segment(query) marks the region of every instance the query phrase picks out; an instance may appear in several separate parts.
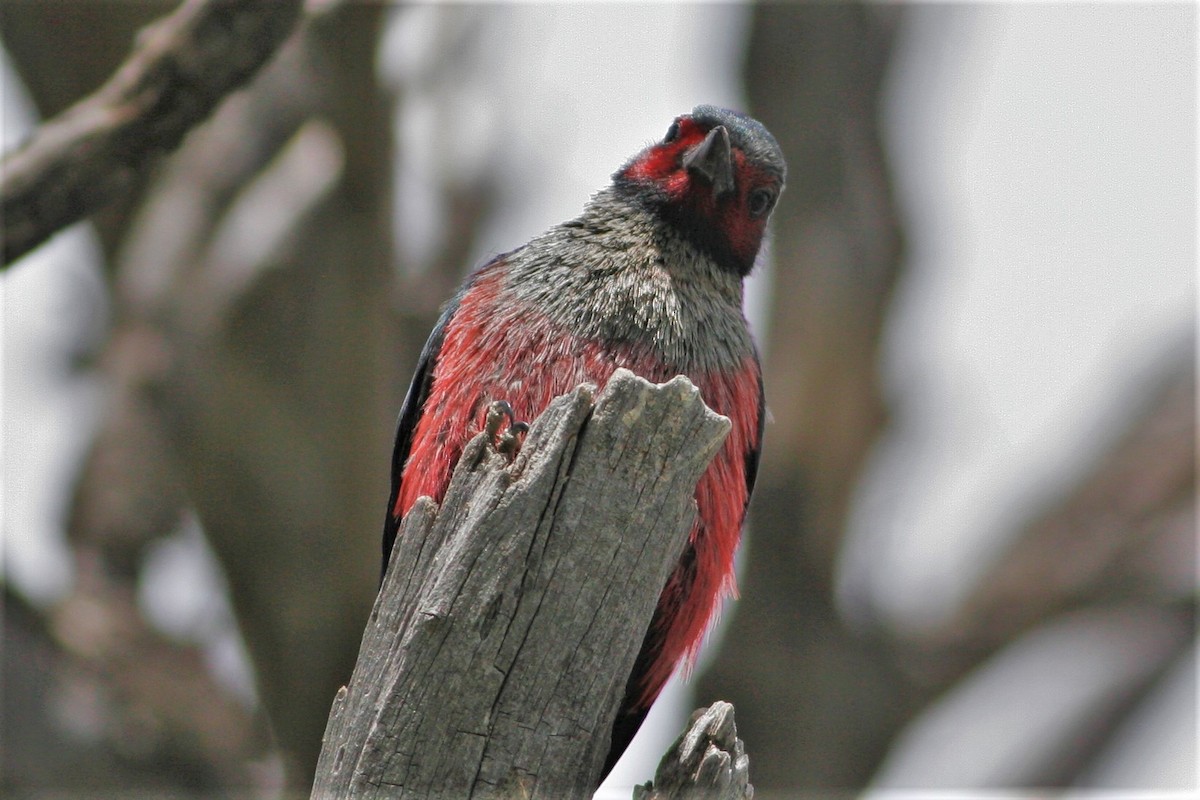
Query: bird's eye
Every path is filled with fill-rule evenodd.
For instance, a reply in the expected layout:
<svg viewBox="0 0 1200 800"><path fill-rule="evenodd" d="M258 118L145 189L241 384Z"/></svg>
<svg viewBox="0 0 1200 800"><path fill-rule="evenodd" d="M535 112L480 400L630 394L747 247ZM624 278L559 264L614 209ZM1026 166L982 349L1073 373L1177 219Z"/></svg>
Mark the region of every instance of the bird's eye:
<svg viewBox="0 0 1200 800"><path fill-rule="evenodd" d="M678 120L672 123L663 139L664 144L670 143L674 141L678 138L679 130L679 125Z"/></svg>
<svg viewBox="0 0 1200 800"><path fill-rule="evenodd" d="M759 188L751 192L748 199L748 209L751 216L757 218L762 216L771 210L776 197L775 193L769 189L763 188Z"/></svg>

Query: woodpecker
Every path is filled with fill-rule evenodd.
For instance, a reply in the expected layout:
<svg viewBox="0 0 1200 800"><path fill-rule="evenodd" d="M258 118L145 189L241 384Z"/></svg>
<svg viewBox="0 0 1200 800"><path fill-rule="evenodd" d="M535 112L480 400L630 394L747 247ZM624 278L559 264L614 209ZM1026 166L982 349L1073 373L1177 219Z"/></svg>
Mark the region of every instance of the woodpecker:
<svg viewBox="0 0 1200 800"><path fill-rule="evenodd" d="M624 751L677 664L692 660L721 601L735 591L734 555L758 466L764 419L764 395L759 358L743 312L743 280L755 265L770 215L785 185L786 165L779 145L762 124L744 114L703 104L673 120L663 138L640 151L613 175L611 184L594 195L577 218L555 226L515 250L496 256L471 274L444 309L421 354L398 420L383 541L383 567L385 572L401 520L421 495L440 503L464 446L480 430L498 431L497 408L511 420L534 420L554 398L587 381L602 387L621 366L655 383L683 373L697 386L706 405L733 421L727 440L696 486L697 519L685 550L664 587L635 662L614 727L605 775Z"/></svg>

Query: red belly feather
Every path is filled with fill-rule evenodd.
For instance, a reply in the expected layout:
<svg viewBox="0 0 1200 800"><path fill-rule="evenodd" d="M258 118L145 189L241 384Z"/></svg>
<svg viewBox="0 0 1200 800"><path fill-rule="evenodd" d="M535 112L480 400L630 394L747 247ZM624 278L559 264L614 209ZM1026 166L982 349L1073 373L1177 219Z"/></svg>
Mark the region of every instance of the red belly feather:
<svg viewBox="0 0 1200 800"><path fill-rule="evenodd" d="M616 369L622 366L651 381L664 382L677 374L645 350L628 344L611 345L575 337L561 327L509 301L500 312L496 301L504 274L499 270L478 277L448 324L434 370L433 384L414 434L394 513L404 515L420 495L442 502L452 471L466 443L482 429L487 406L492 400L508 400L518 420L533 421L556 396L565 394L584 381L603 387ZM690 535L696 552L695 575L689 586L671 580L660 599L658 613L664 625L660 654L641 679L643 708L652 703L680 659L694 656L721 598L736 591L732 561L739 538L747 495L746 454L758 446L759 367L752 353L733 372L687 372L708 406L734 422L726 442L697 485L698 520Z"/></svg>

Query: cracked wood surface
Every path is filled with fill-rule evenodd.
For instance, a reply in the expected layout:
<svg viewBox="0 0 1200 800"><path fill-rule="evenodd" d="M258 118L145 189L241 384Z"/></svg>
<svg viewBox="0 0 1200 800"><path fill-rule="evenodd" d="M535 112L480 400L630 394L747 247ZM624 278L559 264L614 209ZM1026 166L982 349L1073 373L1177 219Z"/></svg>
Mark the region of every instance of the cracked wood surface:
<svg viewBox="0 0 1200 800"><path fill-rule="evenodd" d="M733 706L729 702L717 701L708 707L696 709L690 717L688 725L661 760L652 782L634 788L633 800L753 800L754 790L749 781L749 759L742 741L737 735Z"/></svg>
<svg viewBox="0 0 1200 800"><path fill-rule="evenodd" d="M353 677L334 699L312 797L540 797L564 799L589 797L596 787L615 711L658 596L683 547L694 518L693 487L726 437L729 421L704 407L695 388L682 376L657 387L620 369L593 405L593 390L586 385L555 401L533 426L521 452L510 466L477 435L463 454L441 509L422 498L405 520L363 640Z"/></svg>

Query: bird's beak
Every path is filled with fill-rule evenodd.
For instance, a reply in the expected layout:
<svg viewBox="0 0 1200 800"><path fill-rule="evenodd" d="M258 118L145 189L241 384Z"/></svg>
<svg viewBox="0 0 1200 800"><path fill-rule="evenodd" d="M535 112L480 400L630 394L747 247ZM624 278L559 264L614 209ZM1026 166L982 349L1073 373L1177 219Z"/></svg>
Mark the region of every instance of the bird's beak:
<svg viewBox="0 0 1200 800"><path fill-rule="evenodd" d="M728 132L724 126L717 126L709 132L704 141L683 159L683 166L690 172L694 172L702 176L713 185L714 198L735 190L731 148Z"/></svg>

